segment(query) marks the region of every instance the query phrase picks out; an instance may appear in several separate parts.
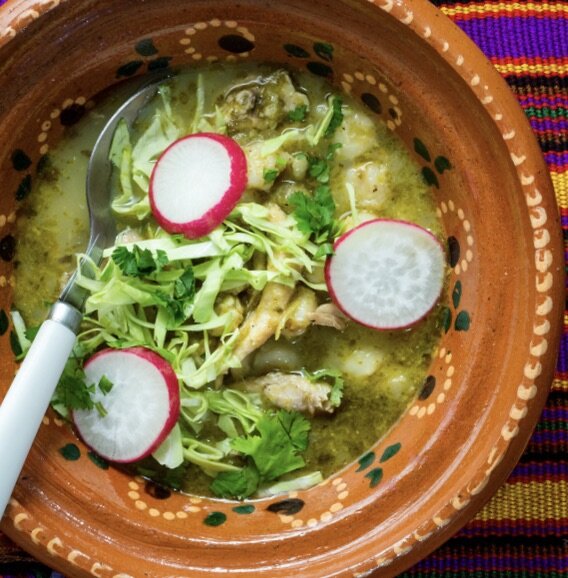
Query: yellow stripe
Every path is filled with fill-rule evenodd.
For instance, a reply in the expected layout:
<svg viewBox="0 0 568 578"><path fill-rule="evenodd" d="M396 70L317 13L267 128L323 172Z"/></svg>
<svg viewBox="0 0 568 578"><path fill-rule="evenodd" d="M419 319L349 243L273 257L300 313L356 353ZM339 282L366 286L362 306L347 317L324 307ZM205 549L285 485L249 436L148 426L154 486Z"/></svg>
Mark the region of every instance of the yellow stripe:
<svg viewBox="0 0 568 578"><path fill-rule="evenodd" d="M552 388L557 391L564 391L568 392L568 381L564 380L554 379L553 381Z"/></svg>
<svg viewBox="0 0 568 578"><path fill-rule="evenodd" d="M508 519L513 520L538 520L542 521L552 518L562 518L568 516L568 482L564 481L557 482L546 481L539 482L504 484L485 508L475 518L482 521Z"/></svg>
<svg viewBox="0 0 568 578"><path fill-rule="evenodd" d="M558 204L563 208L568 208L568 169L566 173L561 173L551 172L550 174Z"/></svg>
<svg viewBox="0 0 568 578"><path fill-rule="evenodd" d="M568 5L557 3L556 4L543 2L539 3L530 2L525 4L512 3L505 3L489 3L478 5L447 7L441 7L441 9L447 16L490 13L497 13L501 12L506 13L525 13L531 11L542 13L544 12L557 13L563 12L568 13Z"/></svg>
<svg viewBox="0 0 568 578"><path fill-rule="evenodd" d="M494 63L495 68L502 74L520 74L527 73L551 75L554 74L564 74L568 73L568 64L564 63L560 63L550 62L551 63L533 64L525 63L517 65L509 63L504 64Z"/></svg>

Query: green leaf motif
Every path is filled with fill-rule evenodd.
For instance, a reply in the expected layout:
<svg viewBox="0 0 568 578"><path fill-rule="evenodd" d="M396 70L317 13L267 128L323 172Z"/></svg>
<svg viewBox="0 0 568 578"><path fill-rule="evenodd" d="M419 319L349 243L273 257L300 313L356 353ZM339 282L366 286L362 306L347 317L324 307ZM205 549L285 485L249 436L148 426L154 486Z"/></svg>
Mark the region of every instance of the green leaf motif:
<svg viewBox="0 0 568 578"><path fill-rule="evenodd" d="M458 280L455 285L452 294L452 301L455 309L457 309L459 306L461 300L462 292L462 286L461 281Z"/></svg>
<svg viewBox="0 0 568 578"><path fill-rule="evenodd" d="M22 171L27 169L31 166L32 162L28 155L24 151L20 149L16 149L12 154L11 159L13 168L17 171Z"/></svg>
<svg viewBox="0 0 568 578"><path fill-rule="evenodd" d="M135 45L135 51L142 56L149 57L157 54L158 50L153 43L152 39L148 38L140 41Z"/></svg>
<svg viewBox="0 0 568 578"><path fill-rule="evenodd" d="M434 161L434 165L438 173L441 174L448 170L452 168L452 166L450 162L446 157L442 156L438 156Z"/></svg>
<svg viewBox="0 0 568 578"><path fill-rule="evenodd" d="M220 512L211 512L204 520L204 524L212 527L216 527L221 525L227 521L227 517L224 513Z"/></svg>
<svg viewBox="0 0 568 578"><path fill-rule="evenodd" d="M311 73L324 78L328 78L333 76L333 69L329 66L321 62L314 61L310 61L306 66Z"/></svg>
<svg viewBox="0 0 568 578"><path fill-rule="evenodd" d="M444 307L442 310L440 320L446 334L450 329L452 324L452 320L453 318L452 313L449 307Z"/></svg>
<svg viewBox="0 0 568 578"><path fill-rule="evenodd" d="M387 447L383 453L383 454L380 459L380 463L383 463L391 458L398 453L401 448L401 443L396 443Z"/></svg>
<svg viewBox="0 0 568 578"><path fill-rule="evenodd" d="M466 311L461 311L457 316L455 322L455 329L458 331L465 331L469 330L471 323L471 319L469 313Z"/></svg>
<svg viewBox="0 0 568 578"><path fill-rule="evenodd" d="M380 468L375 468L369 472L364 476L369 479L370 479L370 488L374 488L375 487L380 483L383 477L383 472L382 468L378 467Z"/></svg>
<svg viewBox="0 0 568 578"><path fill-rule="evenodd" d="M240 515L247 515L252 514L255 510L255 506L253 505L241 505L233 508L232 507L232 511Z"/></svg>
<svg viewBox="0 0 568 578"><path fill-rule="evenodd" d="M423 167L422 170L422 175L425 182L430 186L434 186L439 189L439 183L438 179L436 175L432 169L428 167Z"/></svg>
<svg viewBox="0 0 568 578"><path fill-rule="evenodd" d="M87 455L88 455L88 457L95 465L101 469L106 470L110 467L107 461L103 458L97 454L92 451L89 451Z"/></svg>
<svg viewBox="0 0 568 578"><path fill-rule="evenodd" d="M163 69L168 68L169 64L173 57L167 56L162 56L152 60L148 62L148 71L150 72Z"/></svg>
<svg viewBox="0 0 568 578"><path fill-rule="evenodd" d="M31 175L27 175L21 181L16 192L16 200L20 201L24 199L31 191L32 185L32 179Z"/></svg>
<svg viewBox="0 0 568 578"><path fill-rule="evenodd" d="M283 47L286 52L290 55L299 58L307 58L311 55L305 49L297 45L293 44L285 44Z"/></svg>
<svg viewBox="0 0 568 578"><path fill-rule="evenodd" d="M414 151L428 162L431 162L431 156L426 146L420 139L416 138L414 138Z"/></svg>
<svg viewBox="0 0 568 578"><path fill-rule="evenodd" d="M144 63L143 61L137 60L135 61L131 61L119 67L116 72L116 78L129 77L134 75Z"/></svg>
<svg viewBox="0 0 568 578"><path fill-rule="evenodd" d="M313 47L316 54L322 59L326 61L332 61L333 57L333 53L334 49L332 45L328 43L316 42Z"/></svg>
<svg viewBox="0 0 568 578"><path fill-rule="evenodd" d="M6 313L3 309L0 309L0 336L5 334L8 329L9 323L8 317Z"/></svg>
<svg viewBox="0 0 568 578"><path fill-rule="evenodd" d="M70 443L59 449L59 453L68 461L77 461L81 456L80 449L74 443Z"/></svg>
<svg viewBox="0 0 568 578"><path fill-rule="evenodd" d="M358 462L359 464L359 468L355 471L358 472L362 471L367 468L374 462L375 458L376 457L374 452L370 451L361 457Z"/></svg>

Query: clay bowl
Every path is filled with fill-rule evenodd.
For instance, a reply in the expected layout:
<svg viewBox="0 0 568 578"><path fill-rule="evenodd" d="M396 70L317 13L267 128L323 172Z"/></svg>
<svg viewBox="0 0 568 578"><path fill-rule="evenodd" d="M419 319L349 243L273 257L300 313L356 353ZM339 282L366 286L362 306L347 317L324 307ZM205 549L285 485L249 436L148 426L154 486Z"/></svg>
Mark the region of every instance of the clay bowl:
<svg viewBox="0 0 568 578"><path fill-rule="evenodd" d="M338 88L355 96L402 138L432 187L445 226L451 275L444 333L423 388L397 425L359 460L314 489L275 498L241 503L209 500L163 491L95 460L67 426L49 412L0 528L35 557L69 576L209 576L231 571L274 578L332 576L394 575L418 561L464 525L502 483L518 459L540 414L552 377L559 334L563 296L563 262L556 205L548 176L530 128L504 82L469 40L426 0L316 0L244 1L210 0L143 2L135 0L12 0L0 10L0 166L3 183L0 202L1 396L15 370L6 311L10 310L14 227L20 201L28 192L42 157L101 91L125 78L161 68L197 64L211 59L271 61L326 77Z"/></svg>

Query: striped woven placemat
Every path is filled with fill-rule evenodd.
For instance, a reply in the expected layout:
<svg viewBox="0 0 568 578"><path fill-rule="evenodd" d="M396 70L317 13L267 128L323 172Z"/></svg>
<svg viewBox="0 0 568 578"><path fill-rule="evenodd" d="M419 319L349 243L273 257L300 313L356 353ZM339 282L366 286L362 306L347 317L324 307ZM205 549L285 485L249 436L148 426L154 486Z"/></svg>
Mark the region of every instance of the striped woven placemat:
<svg viewBox="0 0 568 578"><path fill-rule="evenodd" d="M553 388L536 430L523 456L507 482L484 509L463 530L423 561L403 574L404 578L423 576L432 577L559 578L568 574L568 315L565 312L565 330ZM562 215L563 231L568 242L568 1L508 1L431 1L457 23L479 46L506 80L522 106L538 139L549 168ZM56 577L55 573L31 560L28 555L0 536L0 578L15 576Z"/></svg>
<svg viewBox="0 0 568 578"><path fill-rule="evenodd" d="M553 387L540 421L522 458L506 483L483 510L460 532L430 556L401 576L405 577L438 577L559 578L568 573L568 314L565 311L565 328ZM550 171L562 217L565 245L568 240L568 2L512 1L432 1L471 37L504 77L523 108L537 137Z"/></svg>

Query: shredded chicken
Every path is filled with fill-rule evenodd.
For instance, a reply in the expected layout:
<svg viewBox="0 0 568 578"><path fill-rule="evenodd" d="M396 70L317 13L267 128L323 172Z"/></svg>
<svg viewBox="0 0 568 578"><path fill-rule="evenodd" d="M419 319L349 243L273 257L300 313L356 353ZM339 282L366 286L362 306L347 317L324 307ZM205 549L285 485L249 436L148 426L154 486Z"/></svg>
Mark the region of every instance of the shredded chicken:
<svg viewBox="0 0 568 578"><path fill-rule="evenodd" d="M282 334L289 339L303 334L312 323L313 317L317 309L317 300L314 291L305 287L299 287L285 312L283 316L283 322Z"/></svg>
<svg viewBox="0 0 568 578"><path fill-rule="evenodd" d="M294 292L294 287L287 286L280 283L270 282L265 287L257 307L248 314L240 328L233 353L241 361L257 349L273 336L278 328L282 316ZM269 215L272 222L277 222L286 218L285 213L275 204L269 206L270 211ZM271 269L270 262L267 269Z"/></svg>
<svg viewBox="0 0 568 578"><path fill-rule="evenodd" d="M279 283L272 282L267 284L263 291L259 304L247 317L239 329L239 333L233 353L241 361L266 342L276 331L283 313L295 289Z"/></svg>
<svg viewBox="0 0 568 578"><path fill-rule="evenodd" d="M328 303L319 305L311 315L311 320L314 324L334 328L338 330L342 330L346 327L348 320L340 310L332 303Z"/></svg>
<svg viewBox="0 0 568 578"><path fill-rule="evenodd" d="M320 382L312 382L300 374L289 374L278 372L272 372L262 376L245 382L245 387L248 391L262 393L269 402L279 408L291 411L307 412L311 414L318 412L325 412L332 413L334 408L329 399L332 387L328 384Z"/></svg>

